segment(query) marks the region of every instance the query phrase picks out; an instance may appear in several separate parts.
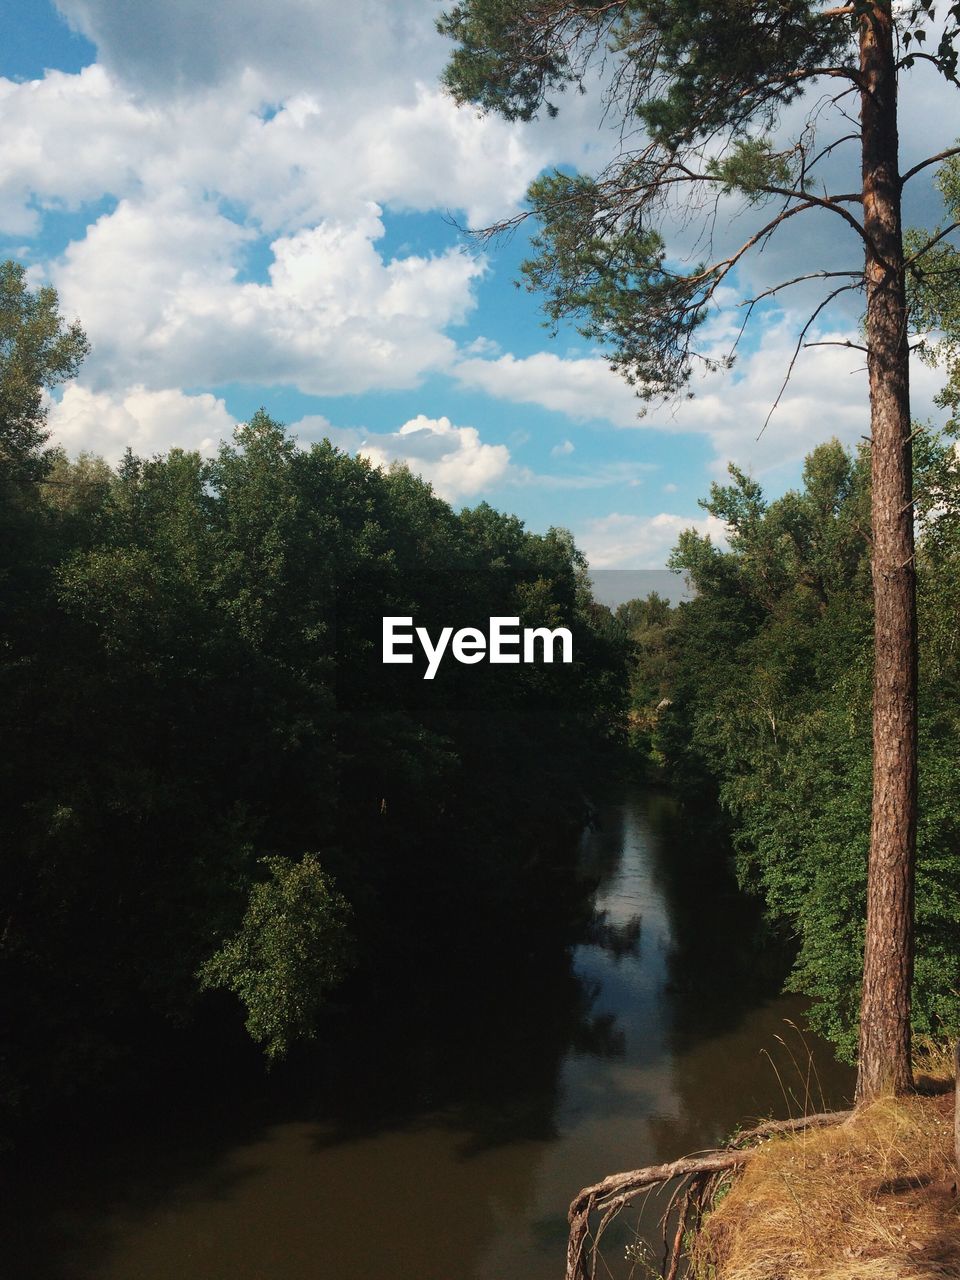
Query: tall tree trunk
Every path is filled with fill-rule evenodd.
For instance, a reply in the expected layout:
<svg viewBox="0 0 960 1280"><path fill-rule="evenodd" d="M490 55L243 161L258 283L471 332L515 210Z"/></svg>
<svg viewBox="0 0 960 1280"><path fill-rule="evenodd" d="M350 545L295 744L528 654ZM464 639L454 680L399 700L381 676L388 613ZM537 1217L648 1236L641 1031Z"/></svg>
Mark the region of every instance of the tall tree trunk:
<svg viewBox="0 0 960 1280"><path fill-rule="evenodd" d="M860 20L861 105L864 226L871 243L866 255L868 360L872 446L872 565L875 618L875 654L873 712L873 793L857 1091L861 1102L886 1091L905 1092L912 1085L910 1015L914 949L913 935L917 786L917 656L908 342L901 220L901 187L898 168L896 72L890 1L878 0Z"/></svg>

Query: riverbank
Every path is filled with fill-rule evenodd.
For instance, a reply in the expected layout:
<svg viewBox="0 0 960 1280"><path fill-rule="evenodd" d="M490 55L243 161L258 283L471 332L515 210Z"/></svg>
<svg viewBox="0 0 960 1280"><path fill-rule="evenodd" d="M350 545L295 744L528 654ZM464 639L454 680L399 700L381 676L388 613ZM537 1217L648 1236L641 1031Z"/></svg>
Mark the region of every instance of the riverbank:
<svg viewBox="0 0 960 1280"><path fill-rule="evenodd" d="M696 1242L691 1273L699 1280L895 1280L955 1280L960 1277L960 1201L954 1151L954 1094L952 1090L933 1095L881 1100L861 1110L843 1125L772 1140L721 1193Z"/></svg>

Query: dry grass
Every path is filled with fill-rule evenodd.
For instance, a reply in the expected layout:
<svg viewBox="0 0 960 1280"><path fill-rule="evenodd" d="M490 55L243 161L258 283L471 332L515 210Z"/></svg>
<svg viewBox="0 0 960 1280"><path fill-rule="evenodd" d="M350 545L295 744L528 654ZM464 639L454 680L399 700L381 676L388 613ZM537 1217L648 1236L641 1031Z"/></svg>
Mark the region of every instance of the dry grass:
<svg viewBox="0 0 960 1280"><path fill-rule="evenodd" d="M839 1127L773 1141L749 1163L707 1220L695 1247L692 1274L707 1280L960 1280L960 1201L953 1155L953 1093L878 1101ZM931 1077L946 1064L925 1063Z"/></svg>

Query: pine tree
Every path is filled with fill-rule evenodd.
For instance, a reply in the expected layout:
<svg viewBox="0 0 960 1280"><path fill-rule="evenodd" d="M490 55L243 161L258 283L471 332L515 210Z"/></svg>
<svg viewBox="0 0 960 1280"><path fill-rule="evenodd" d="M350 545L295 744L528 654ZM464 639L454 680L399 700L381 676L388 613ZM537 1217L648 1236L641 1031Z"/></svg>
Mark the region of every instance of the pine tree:
<svg viewBox="0 0 960 1280"><path fill-rule="evenodd" d="M556 95L597 75L605 76L604 110L621 115L623 144L617 158L596 176L555 172L534 181L524 213L538 221L534 258L523 267L552 321L574 316L587 336L608 345L613 363L646 401L687 391L693 366L711 359L698 343L701 326L721 285L734 283L737 265L798 216L827 211L857 239L864 263L843 271L816 268L745 300L748 307L809 281L821 281L826 292L803 325L784 385L817 317L844 292L865 294L865 341L870 393L872 473L872 561L875 625L873 795L857 1097L904 1091L911 1085L910 995L913 966L913 896L917 802L916 619L906 270L920 275L937 236L904 254L900 204L905 183L958 148L931 157L899 173L898 79L920 60L956 84L960 2L950 5L935 48L925 46L935 23L931 0L895 17L890 0L860 0L831 7L805 0L661 0L463 0L441 18L438 28L457 43L444 77L455 97L519 121L557 111ZM761 211L752 233L729 255L686 268L671 257L666 237L677 204L707 220L723 195L739 195ZM835 86L825 109L822 98L787 144L772 141L784 109L814 84ZM858 142L861 164L847 190L828 191L821 180L825 161ZM824 140L827 121L840 126ZM859 100L859 121L848 109Z"/></svg>

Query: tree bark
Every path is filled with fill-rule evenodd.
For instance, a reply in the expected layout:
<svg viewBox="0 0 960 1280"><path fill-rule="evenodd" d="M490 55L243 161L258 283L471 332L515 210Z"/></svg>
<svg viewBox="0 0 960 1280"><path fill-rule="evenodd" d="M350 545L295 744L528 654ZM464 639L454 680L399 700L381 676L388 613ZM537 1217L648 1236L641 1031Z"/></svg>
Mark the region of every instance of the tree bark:
<svg viewBox="0 0 960 1280"><path fill-rule="evenodd" d="M872 561L875 647L873 699L873 791L857 1091L858 1102L886 1092L903 1093L912 1086L910 1017L913 958L914 881L917 797L917 657L908 336L901 220L901 184L898 169L897 90L890 0L878 0L860 20L861 117L864 226L869 243L866 255L866 318L872 442Z"/></svg>
<svg viewBox="0 0 960 1280"><path fill-rule="evenodd" d="M955 1162L960 1172L960 1040L954 1046L954 1080L955 1102L954 1128Z"/></svg>

